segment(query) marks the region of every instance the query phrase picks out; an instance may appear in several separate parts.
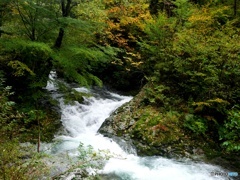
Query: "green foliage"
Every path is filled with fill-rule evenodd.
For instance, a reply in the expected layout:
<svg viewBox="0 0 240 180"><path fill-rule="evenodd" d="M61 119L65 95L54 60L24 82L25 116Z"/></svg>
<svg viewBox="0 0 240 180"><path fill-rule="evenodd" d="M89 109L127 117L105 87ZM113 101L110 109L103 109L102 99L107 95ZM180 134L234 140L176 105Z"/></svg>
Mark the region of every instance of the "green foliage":
<svg viewBox="0 0 240 180"><path fill-rule="evenodd" d="M15 107L15 103L8 99L10 95L12 95L10 87L4 87L2 77L0 79L0 95L1 93L0 100L0 144L1 142L0 151L0 179L19 179L23 180L32 179L36 179L47 172L46 166L40 162L41 155L31 151L29 152L29 148L25 147L20 147L18 138L20 140L19 134L25 131L24 126L21 126L21 122L28 123L37 117L34 117L32 112L29 112L29 118L27 114L16 111ZM26 154L30 153L30 155Z"/></svg>
<svg viewBox="0 0 240 180"><path fill-rule="evenodd" d="M115 156L112 154L107 150L102 150L96 151L90 146L85 147L81 142L78 148L78 152L79 152L78 158L80 162L81 163L77 166L81 168L86 168L90 167L95 169L97 172L97 169L101 169L103 168L106 161Z"/></svg>
<svg viewBox="0 0 240 180"><path fill-rule="evenodd" d="M211 116L216 119L220 122L221 118L220 120L221 117L217 117L220 116L222 116L223 119L224 117L227 114L228 108L229 103L228 102L221 99L217 98L218 99L208 100L204 102L195 102L192 104L194 108L194 112L198 114L206 115Z"/></svg>
<svg viewBox="0 0 240 180"><path fill-rule="evenodd" d="M133 129L132 138L145 141L151 145L159 145L162 143L167 143L173 141L178 141L181 136L182 136L181 132L180 127L178 124L180 118L180 114L174 111L169 111L162 113L159 112L152 108L148 107L148 108L141 109L136 113L140 113L140 115L139 119L133 127Z"/></svg>
<svg viewBox="0 0 240 180"><path fill-rule="evenodd" d="M26 64L33 70L36 68L36 63L40 61L47 61L47 59L51 57L52 53L53 53L51 49L47 44L38 42L34 42L26 40L18 39L10 38L12 39L2 38L0 42L0 46L2 47L1 51L1 55L4 56L5 54L5 56L9 53L11 53L11 56L12 60L18 59L19 60Z"/></svg>
<svg viewBox="0 0 240 180"><path fill-rule="evenodd" d="M44 120L42 119L46 118L46 114L44 113L40 110L29 110L31 111L27 112L26 116L28 116L24 119L24 123L28 124L29 123L37 123L39 121Z"/></svg>
<svg viewBox="0 0 240 180"><path fill-rule="evenodd" d="M150 59L146 61L146 67L154 67L153 77L166 86L171 88L169 92L173 92L184 97L187 101L191 97L195 100L217 98L233 102L239 94L239 84L230 81L238 82L238 76L239 60L237 47L239 46L238 41L238 30L229 23L224 26L220 27L221 31L212 29L211 33L209 35L204 29L197 31L194 26L191 28L181 30L181 29L176 29L165 23L175 22L160 15L155 24L150 24L146 31L151 41L142 44L144 54L150 55ZM202 28L212 28L211 24ZM161 29L158 32L154 29ZM190 18L191 22L194 17ZM220 36L225 38L220 38Z"/></svg>
<svg viewBox="0 0 240 180"><path fill-rule="evenodd" d="M8 63L8 67L9 66L14 70L12 71L16 71L12 74L15 76L22 76L26 73L24 72L28 72L31 76L34 76L35 75L31 69L29 69L27 65L22 63L23 62L21 62L17 60L13 61L11 61Z"/></svg>
<svg viewBox="0 0 240 180"><path fill-rule="evenodd" d="M78 19L82 19L86 21L89 21L97 23L102 23L106 21L108 17L107 18L107 14L105 10L105 6L103 2L104 1L92 0L90 1L83 1L77 5L78 6L74 9L73 10L74 15L78 17ZM98 28L104 27L103 24Z"/></svg>
<svg viewBox="0 0 240 180"><path fill-rule="evenodd" d="M3 82L4 82L2 78L0 78L0 121L0 142L4 142L5 140L14 138L17 134L18 134L19 130L17 126L18 121L22 119L24 116L24 114L17 112L14 108L15 103L14 102L9 100L9 96L13 94L11 91L11 87L8 86L6 87L3 86Z"/></svg>
<svg viewBox="0 0 240 180"><path fill-rule="evenodd" d="M3 60L7 61L16 60L21 61L19 62L23 63L34 72L37 68L37 65L46 65L48 59L52 56L53 52L50 47L46 44L44 43L27 41L19 39L10 39L2 38L1 41L1 53ZM21 69L21 67L26 70L26 66L21 65L18 63ZM15 65L17 62L11 64ZM6 55L11 55L10 57ZM38 64L41 63L43 64ZM5 58L4 57L5 54Z"/></svg>
<svg viewBox="0 0 240 180"><path fill-rule="evenodd" d="M187 20L192 13L192 4L188 1L190 0L175 0L177 1L173 2L176 7L176 9L174 9L175 16L177 16L177 17L181 23L182 23Z"/></svg>
<svg viewBox="0 0 240 180"><path fill-rule="evenodd" d="M104 63L108 63L114 59L116 55L116 48L96 45L96 34L101 32L103 25L101 17L91 16L91 19L87 18L85 13L89 11L89 7L98 4L100 8L99 2L72 2L69 16L59 17L61 12L57 8L61 6L61 3L49 1L27 1L21 0L11 2L14 19L5 26L14 33L14 37L4 36L0 41L0 58L1 68L7 76L7 84L12 86L18 99L22 101L31 100L37 102L42 95L42 88L46 86L48 75L54 63L54 68L68 80L77 82L84 86L97 85L102 86L101 80L91 72ZM54 52L48 44L53 44L58 28L64 28L63 48ZM97 13L102 16L106 16L103 5ZM14 23L18 23L20 28L10 29ZM26 40L27 36L31 41Z"/></svg>
<svg viewBox="0 0 240 180"><path fill-rule="evenodd" d="M147 98L145 99L145 103L149 103L156 106L165 106L163 107L168 108L168 106L170 102L170 98L164 95L169 89L169 88L163 85L161 85L157 86L149 87L145 89Z"/></svg>
<svg viewBox="0 0 240 180"><path fill-rule="evenodd" d="M98 177L97 172L103 168L107 160L108 160L111 158L121 158L120 155L113 154L111 153L107 150L97 150L99 151L94 150L92 146L88 145L89 146L84 146L83 142L82 144L81 142L78 148L78 157L77 161L73 161L71 166L64 172L60 174L53 177L53 179L59 179L60 175L62 176L60 177L68 176L66 175L70 172L74 173L74 178L79 178L84 179L86 178L90 180L91 179L97 179ZM93 175L90 175L85 171L89 168L95 172L91 174ZM76 173L78 172L83 172L81 173Z"/></svg>
<svg viewBox="0 0 240 180"><path fill-rule="evenodd" d="M42 154L38 154L29 149L29 147L23 147L19 145L20 144L14 141L9 141L11 142L2 142L0 148L0 179L7 180L11 180L15 179L22 180L30 180L28 179L36 180L48 174L48 170L45 164L40 160L42 156Z"/></svg>
<svg viewBox="0 0 240 180"><path fill-rule="evenodd" d="M1 38L0 41L0 45L2 48L0 53L0 57L1 69L5 72L7 80L7 84L12 86L18 97L18 101L19 100L25 97L22 96L33 96L28 98L33 98L36 102L42 95L41 91L42 87L46 86L47 81L48 79L48 75L51 69L51 64L50 59L53 53L51 49L47 44L36 42L20 40L21 39L5 39Z"/></svg>
<svg viewBox="0 0 240 180"><path fill-rule="evenodd" d="M183 125L195 135L207 135L218 144L220 138L225 141L223 145L233 150L239 150L239 142L234 138L239 139L238 134L230 128L230 123L236 123L237 116L233 115L228 115L232 107L239 103L240 93L240 78L240 57L239 55L240 43L239 29L235 26L236 21L229 18L228 6L194 6L183 0L175 2L174 16L169 17L161 13L152 21L147 22L145 29L146 36L140 44L141 46L141 56L145 59L142 65L142 69L147 76L149 86L146 90L145 103L153 105L164 111L171 109L178 111L183 111L187 114L184 120ZM232 120L228 119L231 116Z"/></svg>
<svg viewBox="0 0 240 180"><path fill-rule="evenodd" d="M220 98L229 101L234 101L235 97L239 95L239 84L231 82L232 80L235 82L239 82L238 77L239 60L237 47L239 46L238 39L238 29L233 26L231 22L228 23L222 26L215 26L215 23L218 23L216 18L221 10L217 10L210 15L208 14L192 14L186 23L188 28L178 24L178 17L167 18L164 14L159 14L159 16L154 22L150 23L146 26L146 32L149 38L142 43L142 52L146 60L142 67L146 69L146 73L150 73L153 77L166 86L171 88L169 92L180 95L186 100L192 97L195 100ZM153 74L150 70L151 70L155 73ZM201 28L199 31L199 25Z"/></svg>
<svg viewBox="0 0 240 180"><path fill-rule="evenodd" d="M184 127L185 127L193 132L194 134L198 135L202 134L200 135L205 135L205 131L206 132L208 127L207 120L199 116L197 116L192 114L188 114L185 116L184 125L183 123Z"/></svg>
<svg viewBox="0 0 240 180"><path fill-rule="evenodd" d="M34 0L16 0L18 1L13 1L12 5L13 13L15 20L19 23L20 27L16 32L16 29L12 30L21 35L24 36L30 40L33 41L46 40L44 39L49 37L49 36L57 26L56 16L55 13L56 13L55 9L56 4L51 2L52 1Z"/></svg>
<svg viewBox="0 0 240 180"><path fill-rule="evenodd" d="M57 87L58 85L58 90L62 95L63 93L64 101L67 104L74 104L75 102L76 101L80 103L83 103L84 99L83 97L90 97L92 96L91 93L78 92L78 91L70 87L63 83L59 82L58 81Z"/></svg>
<svg viewBox="0 0 240 180"><path fill-rule="evenodd" d="M228 150L229 151L237 152L240 151L240 112L238 108L231 110L228 112L228 116L224 123L224 126L220 129L219 130L220 136L220 140L222 140L223 141L222 146Z"/></svg>
<svg viewBox="0 0 240 180"><path fill-rule="evenodd" d="M171 60L173 56L171 50L173 39L173 35L175 31L176 21L176 20L172 18L170 19L164 14L159 14L158 18L154 19L154 20L147 23L145 27L145 31L147 35L146 40L143 41L139 43L141 47L142 56L145 60L143 65L142 63L142 68L146 75L148 76L154 72L157 75L153 78L160 80L158 81L162 81L158 78L161 77L166 78L167 74L163 71L169 71L174 70L169 66L172 64Z"/></svg>
<svg viewBox="0 0 240 180"><path fill-rule="evenodd" d="M56 57L55 58L56 60L54 64L57 69L58 72L64 76L68 80L77 82L81 85L83 86L96 85L100 86L102 85L102 81L96 76L95 76L90 72L94 69L98 67L102 64L108 62L112 60L116 54L115 49L110 47L90 47L81 46L77 47L72 47L63 49L59 52L58 52Z"/></svg>
<svg viewBox="0 0 240 180"><path fill-rule="evenodd" d="M4 81L0 78L0 95L1 93L0 100L0 142L11 141L17 139L22 142L25 141L32 142L36 143L38 138L39 133L41 133L41 141L48 141L53 138L54 131L59 127L60 121L59 123L59 118L57 114L50 111L50 109L37 109L32 105L27 104L23 107L8 99L13 95L11 87L4 87L4 85L1 85Z"/></svg>

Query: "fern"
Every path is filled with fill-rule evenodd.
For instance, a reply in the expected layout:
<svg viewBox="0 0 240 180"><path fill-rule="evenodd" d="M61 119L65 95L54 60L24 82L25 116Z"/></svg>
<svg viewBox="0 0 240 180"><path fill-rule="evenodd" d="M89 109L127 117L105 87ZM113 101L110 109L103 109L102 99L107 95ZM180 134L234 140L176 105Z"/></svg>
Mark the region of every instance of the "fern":
<svg viewBox="0 0 240 180"><path fill-rule="evenodd" d="M54 62L54 66L56 67L57 71L69 80L78 82L80 85L85 86L96 85L100 86L102 85L102 81L97 77L90 72L92 72L92 68L98 67L100 64L109 62L113 59L115 58L116 53L116 49L108 47L94 46L95 47L77 46L71 46L73 47L64 48L57 52L56 53L54 57L55 61Z"/></svg>
<svg viewBox="0 0 240 180"><path fill-rule="evenodd" d="M15 70L14 75L15 76L23 76L25 73L25 71L29 73L29 74L33 76L36 74L30 69L29 69L27 65L17 60L13 61L11 61L8 63L8 67L9 65L11 68Z"/></svg>

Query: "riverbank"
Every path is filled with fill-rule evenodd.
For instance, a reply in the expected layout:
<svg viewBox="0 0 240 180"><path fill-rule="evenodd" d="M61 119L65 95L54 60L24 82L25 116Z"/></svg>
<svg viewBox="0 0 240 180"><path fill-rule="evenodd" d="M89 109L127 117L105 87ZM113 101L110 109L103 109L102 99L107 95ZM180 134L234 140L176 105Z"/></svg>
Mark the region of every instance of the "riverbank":
<svg viewBox="0 0 240 180"><path fill-rule="evenodd" d="M119 137L131 142L136 147L138 155L143 156L152 156L156 155L171 158L188 158L218 165L235 172L240 172L239 153L228 152L208 134L196 134L184 126L184 117L186 117L186 113L179 113L179 111L167 111L162 108L158 108L151 106L145 104L146 92L146 86L145 89L141 90L139 94L134 97L130 102L125 104L112 113L110 117L106 119L99 130L99 132L108 137Z"/></svg>

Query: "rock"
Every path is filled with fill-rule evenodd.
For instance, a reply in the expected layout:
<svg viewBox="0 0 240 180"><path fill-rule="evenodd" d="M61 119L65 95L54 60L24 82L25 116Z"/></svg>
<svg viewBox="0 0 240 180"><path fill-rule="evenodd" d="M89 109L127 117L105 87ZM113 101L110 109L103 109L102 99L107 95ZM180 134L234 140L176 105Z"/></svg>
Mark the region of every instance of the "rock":
<svg viewBox="0 0 240 180"><path fill-rule="evenodd" d="M111 174L101 174L99 175L100 179L107 180L120 180L121 178L117 175L113 173L109 173Z"/></svg>
<svg viewBox="0 0 240 180"><path fill-rule="evenodd" d="M152 156L157 155L169 158L179 158L186 157L197 161L199 160L207 162L210 158L214 156L214 158L221 156L222 152L218 144L202 135L196 136L197 135L186 130L183 125L183 113L174 111L169 111L144 104L145 92L143 88L139 94L134 97L131 101L125 104L114 112L105 121L100 128L98 132L106 136L118 138L131 142L134 146L138 155L143 156ZM240 165L237 161L232 159L223 161L216 159L211 161L215 164L222 165L218 162L223 162L237 172L235 166L239 170ZM232 161L236 163L231 163Z"/></svg>
<svg viewBox="0 0 240 180"><path fill-rule="evenodd" d="M138 95L133 98L130 102L125 104L112 113L110 117L106 119L100 128L98 132L108 137L116 139L120 137L126 141L130 142L136 147L138 155L146 156L157 155L168 157L179 157L191 154L193 149L189 147L190 141L181 129L178 122L179 115L175 113L164 114L152 107L141 105L144 98L145 92L143 89Z"/></svg>

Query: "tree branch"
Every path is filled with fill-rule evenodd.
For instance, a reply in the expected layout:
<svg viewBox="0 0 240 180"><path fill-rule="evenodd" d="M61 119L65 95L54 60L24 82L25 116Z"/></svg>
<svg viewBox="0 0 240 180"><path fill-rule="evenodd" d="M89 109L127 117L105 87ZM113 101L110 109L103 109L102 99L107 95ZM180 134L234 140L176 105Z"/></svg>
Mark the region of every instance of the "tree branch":
<svg viewBox="0 0 240 180"><path fill-rule="evenodd" d="M0 29L0 38L2 34L13 35L13 33L11 32L7 32L3 30Z"/></svg>

